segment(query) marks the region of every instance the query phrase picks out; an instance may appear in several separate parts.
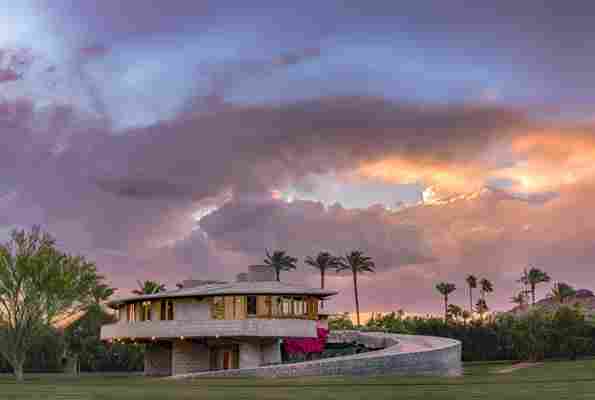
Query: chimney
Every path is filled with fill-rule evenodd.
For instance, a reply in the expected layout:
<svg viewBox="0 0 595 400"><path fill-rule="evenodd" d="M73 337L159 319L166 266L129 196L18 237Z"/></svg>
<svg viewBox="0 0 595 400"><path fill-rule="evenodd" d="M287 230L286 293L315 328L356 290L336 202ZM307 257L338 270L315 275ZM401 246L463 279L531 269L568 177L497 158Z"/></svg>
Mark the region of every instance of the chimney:
<svg viewBox="0 0 595 400"><path fill-rule="evenodd" d="M248 271L249 281L254 282L258 282L275 281L275 274L273 269L267 266L261 265L253 265L248 267Z"/></svg>

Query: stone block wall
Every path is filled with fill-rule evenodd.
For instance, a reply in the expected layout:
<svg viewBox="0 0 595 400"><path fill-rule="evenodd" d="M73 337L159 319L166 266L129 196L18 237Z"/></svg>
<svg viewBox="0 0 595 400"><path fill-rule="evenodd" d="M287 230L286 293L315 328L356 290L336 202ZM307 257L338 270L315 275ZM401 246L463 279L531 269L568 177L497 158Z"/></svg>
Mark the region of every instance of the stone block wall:
<svg viewBox="0 0 595 400"><path fill-rule="evenodd" d="M174 375L204 371L208 371L210 366L209 359L209 349L207 345L203 343L190 340L176 340L173 342L172 357L172 375Z"/></svg>
<svg viewBox="0 0 595 400"><path fill-rule="evenodd" d="M381 341L392 344L388 347L383 349L355 355L298 363L267 366L255 368L242 368L235 370L215 371L177 376L172 378L179 378L239 376L274 377L318 376L339 375L364 376L377 375L427 375L456 376L462 372L461 357L461 342L446 338L378 333L357 332L347 334L348 338L360 341L368 340L377 343ZM367 339L358 336L369 336Z"/></svg>

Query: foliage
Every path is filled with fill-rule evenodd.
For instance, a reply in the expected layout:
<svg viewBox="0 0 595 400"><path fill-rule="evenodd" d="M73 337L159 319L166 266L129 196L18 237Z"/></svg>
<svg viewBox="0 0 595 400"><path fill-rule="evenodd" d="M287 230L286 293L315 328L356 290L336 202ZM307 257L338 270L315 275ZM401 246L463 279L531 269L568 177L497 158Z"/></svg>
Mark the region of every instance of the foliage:
<svg viewBox="0 0 595 400"><path fill-rule="evenodd" d="M305 263L319 270L321 275L321 288L325 288L325 275L327 271L333 270L337 270L340 266L340 259L327 252L321 252L314 258L309 256L305 259Z"/></svg>
<svg viewBox="0 0 595 400"><path fill-rule="evenodd" d="M345 313L329 318L329 330L350 330L354 329L353 323L348 313Z"/></svg>
<svg viewBox="0 0 595 400"><path fill-rule="evenodd" d="M527 287L528 287L531 294L532 300L532 304L535 305L536 286L541 283L546 283L551 280L550 276L545 272L537 268L530 268L529 271L525 270L519 281Z"/></svg>
<svg viewBox="0 0 595 400"><path fill-rule="evenodd" d="M150 280L146 280L142 283L139 279L137 282L139 288L132 291L133 294L140 295L146 295L155 294L166 290L166 286L158 282Z"/></svg>
<svg viewBox="0 0 595 400"><path fill-rule="evenodd" d="M266 257L264 260L264 265L271 268L275 271L277 281L280 281L280 271L286 271L295 270L297 267L297 258L287 255L285 251L274 251L271 255L267 249L266 252Z"/></svg>
<svg viewBox="0 0 595 400"><path fill-rule="evenodd" d="M357 326L360 326L360 311L357 278L358 274L369 272L375 272L375 264L370 257L366 256L362 251L352 251L339 259L339 264L338 271L348 270L353 274L354 294L356 309L356 316Z"/></svg>
<svg viewBox="0 0 595 400"><path fill-rule="evenodd" d="M452 319L447 321L440 318L430 317L405 317L400 312L374 316L369 320L364 329L397 333L440 336L453 338L463 342L463 360L468 361L509 360L539 360L551 357L567 357L573 360L579 356L595 355L593 340L595 336L595 327L584 316L581 310L576 307L561 306L554 313L537 309L521 315L503 314L489 318L469 321Z"/></svg>
<svg viewBox="0 0 595 400"><path fill-rule="evenodd" d="M35 339L49 329L55 319L84 310L96 301L97 296L108 292L102 281L103 277L97 274L95 265L78 256L74 257L61 252L55 246L55 241L48 233L43 233L39 227L35 227L29 232L18 230L13 231L8 242L0 246L0 322L2 326L0 330L0 352L13 368L16 379L22 381L25 358Z"/></svg>
<svg viewBox="0 0 595 400"><path fill-rule="evenodd" d="M443 296L444 302L444 316L445 320L448 319L448 301L449 295L455 291L456 289L456 285L451 283L443 282L441 282L436 285L436 290Z"/></svg>
<svg viewBox="0 0 595 400"><path fill-rule="evenodd" d="M466 277L466 282L469 289L469 312L472 313L473 307L473 290L477 288L478 281L477 277L471 274Z"/></svg>
<svg viewBox="0 0 595 400"><path fill-rule="evenodd" d="M565 303L565 300L575 295L576 291L572 286L566 283L562 282L558 282L553 287L550 294L550 298L561 304Z"/></svg>

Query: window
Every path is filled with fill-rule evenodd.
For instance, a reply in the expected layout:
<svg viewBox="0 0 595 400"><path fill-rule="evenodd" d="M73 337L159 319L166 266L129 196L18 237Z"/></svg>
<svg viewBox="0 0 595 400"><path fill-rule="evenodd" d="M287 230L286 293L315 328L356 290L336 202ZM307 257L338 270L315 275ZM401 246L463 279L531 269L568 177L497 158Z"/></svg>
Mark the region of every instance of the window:
<svg viewBox="0 0 595 400"><path fill-rule="evenodd" d="M211 315L213 319L221 320L225 319L225 305L224 298L220 296L216 296L218 297L213 297L212 302L212 304Z"/></svg>
<svg viewBox="0 0 595 400"><path fill-rule="evenodd" d="M141 321L151 321L152 317L152 303L149 301L144 301L143 303L142 301L141 317Z"/></svg>
<svg viewBox="0 0 595 400"><path fill-rule="evenodd" d="M127 304L127 320L130 322L135 322L136 320L136 304L134 303L131 303Z"/></svg>
<svg viewBox="0 0 595 400"><path fill-rule="evenodd" d="M160 319L163 320L174 320L174 304L172 300L164 300L161 302L160 313Z"/></svg>
<svg viewBox="0 0 595 400"><path fill-rule="evenodd" d="M247 312L248 316L256 316L257 314L257 296L247 296Z"/></svg>

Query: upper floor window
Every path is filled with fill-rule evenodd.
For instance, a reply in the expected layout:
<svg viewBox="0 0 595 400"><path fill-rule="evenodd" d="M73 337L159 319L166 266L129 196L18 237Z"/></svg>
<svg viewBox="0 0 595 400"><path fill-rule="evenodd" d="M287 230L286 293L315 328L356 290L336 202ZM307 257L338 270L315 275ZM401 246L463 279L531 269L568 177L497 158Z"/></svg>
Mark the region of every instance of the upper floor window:
<svg viewBox="0 0 595 400"><path fill-rule="evenodd" d="M141 304L141 311L140 320L143 321L150 321L152 318L152 303L149 301L143 301Z"/></svg>
<svg viewBox="0 0 595 400"><path fill-rule="evenodd" d="M163 320L174 320L174 304L173 300L163 300L161 301L160 312L160 319Z"/></svg>
<svg viewBox="0 0 595 400"><path fill-rule="evenodd" d="M127 309L127 319L129 322L133 322L136 321L136 304L134 303L130 303L126 305Z"/></svg>
<svg viewBox="0 0 595 400"><path fill-rule="evenodd" d="M247 295L247 315L250 316L256 316L257 314L257 296L253 295L249 295L248 297Z"/></svg>

